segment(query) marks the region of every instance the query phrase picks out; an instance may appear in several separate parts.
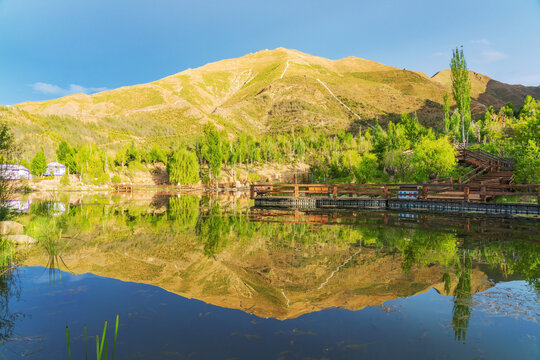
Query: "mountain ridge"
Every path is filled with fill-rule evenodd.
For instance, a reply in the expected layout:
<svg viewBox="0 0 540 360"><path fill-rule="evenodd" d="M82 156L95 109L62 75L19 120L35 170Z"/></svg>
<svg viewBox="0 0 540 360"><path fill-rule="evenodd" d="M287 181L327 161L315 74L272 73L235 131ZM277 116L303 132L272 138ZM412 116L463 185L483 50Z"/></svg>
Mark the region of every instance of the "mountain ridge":
<svg viewBox="0 0 540 360"><path fill-rule="evenodd" d="M332 133L342 130L354 130L374 124L376 118L382 123L399 118L400 114L417 112L421 122L428 126L441 127L441 105L445 93L450 92L449 70L443 70L430 77L422 72L396 68L373 61L351 56L336 60L311 55L292 49L278 48L273 50L263 50L240 57L213 62L194 69L188 69L152 82L122 87L92 94L75 94L51 100L22 103L0 110L2 117L13 124L15 132L22 135L26 133L41 137L46 147L52 147L62 138L71 138L75 143L87 141L101 143L117 139L144 141L166 136L183 136L189 138L198 133L204 124L210 122L234 136L241 132L253 135L289 131L295 127L308 126ZM505 84L471 71L473 117L481 117L489 105L499 107L510 101L518 106L527 94L540 99L540 88Z"/></svg>

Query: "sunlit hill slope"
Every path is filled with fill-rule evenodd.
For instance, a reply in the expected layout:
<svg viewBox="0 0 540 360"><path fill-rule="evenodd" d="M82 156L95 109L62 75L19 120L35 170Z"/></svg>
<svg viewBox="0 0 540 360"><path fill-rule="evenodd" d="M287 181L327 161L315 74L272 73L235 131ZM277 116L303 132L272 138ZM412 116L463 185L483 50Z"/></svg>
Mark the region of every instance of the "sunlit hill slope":
<svg viewBox="0 0 540 360"><path fill-rule="evenodd" d="M442 71L431 78L420 72L396 68L360 58L350 57L338 60L330 60L283 48L273 50L265 50L238 58L211 63L196 69L190 69L151 83L124 87L91 95L78 94L48 101L22 103L12 107L2 107L0 113L13 127L23 147L23 153L31 153L38 144L44 145L49 154L62 138L76 144L88 141L114 146L124 141L165 142L182 136L188 143L206 122L211 122L233 135L241 131L255 135L267 132L288 131L292 128L307 125L333 132L343 129L357 129L374 123L376 117L383 123L405 112L417 112L422 123L432 126L440 126L441 104L445 93L450 91L449 70ZM510 101L518 105L527 94L540 98L540 88L503 84L481 74L471 73L473 104L473 112L479 115L490 105L501 106Z"/></svg>

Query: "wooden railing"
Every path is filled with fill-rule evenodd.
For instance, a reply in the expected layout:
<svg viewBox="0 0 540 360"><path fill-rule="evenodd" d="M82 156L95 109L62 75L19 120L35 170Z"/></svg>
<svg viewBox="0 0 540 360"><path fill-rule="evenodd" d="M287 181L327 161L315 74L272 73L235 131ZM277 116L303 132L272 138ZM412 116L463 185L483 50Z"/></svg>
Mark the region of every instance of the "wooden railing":
<svg viewBox="0 0 540 360"><path fill-rule="evenodd" d="M478 166L489 166L493 169L499 171L499 170L512 171L514 167L513 161L493 154L481 149L468 149L458 146L458 150L460 155L464 161L470 162Z"/></svg>
<svg viewBox="0 0 540 360"><path fill-rule="evenodd" d="M484 202L489 198L501 196L534 196L540 205L540 185L513 185L487 184L483 185L471 184L440 183L442 184L253 184L250 188L250 198L274 196L287 197L310 197L314 196L325 197L354 197L360 196L377 197L387 199L396 199L405 198L406 194L400 193L400 191L413 191L411 199L441 201L479 201Z"/></svg>
<svg viewBox="0 0 540 360"><path fill-rule="evenodd" d="M474 179L482 175L490 170L489 166L486 167L482 166L477 166L465 174L461 176L456 178L452 177L440 178L434 180L429 183L433 184L444 184L449 183L466 184L470 182Z"/></svg>

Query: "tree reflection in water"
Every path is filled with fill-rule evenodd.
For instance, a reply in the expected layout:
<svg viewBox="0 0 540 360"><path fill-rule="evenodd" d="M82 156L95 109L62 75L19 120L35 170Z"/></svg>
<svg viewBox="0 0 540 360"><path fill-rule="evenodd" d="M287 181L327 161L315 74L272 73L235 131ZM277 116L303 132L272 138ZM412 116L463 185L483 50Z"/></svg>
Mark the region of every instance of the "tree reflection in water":
<svg viewBox="0 0 540 360"><path fill-rule="evenodd" d="M458 279L457 285L454 291L454 298L452 322L455 338L459 342L465 343L466 335L467 330L471 313L472 303L471 282L472 260L467 251L461 257L460 261L456 265L456 275Z"/></svg>
<svg viewBox="0 0 540 360"><path fill-rule="evenodd" d="M92 200L92 205L69 206L66 212L55 216L57 231L69 237L81 236L81 241L68 242L64 245L54 244L54 254L98 254L108 258L108 266L129 279L132 274L128 272L130 261L138 278L153 279L165 288L170 278L179 281L178 292L204 289L191 296L214 294L244 299L233 291L248 291L269 315L288 316L282 294L286 293L292 307L301 303L307 308L324 303L324 307L341 305L331 301L339 292L390 298L413 295L434 285L440 292L453 297L452 325L456 341L465 342L468 324L473 307L472 294L487 289L478 285L479 279L487 279L486 271L499 272L503 263L505 276L518 275L538 287L540 243L529 240L537 238L537 226L530 222L450 217L424 214L404 221L395 213L361 211L347 212L311 212L228 208L225 203L195 196L169 197L154 208L134 203L113 204L109 201ZM50 227L51 215L42 207L36 206L27 225L28 232L38 234L43 227ZM318 293L317 288L336 268L340 272ZM368 271L371 276L361 279L354 273ZM170 277L171 271L178 272L182 277ZM97 265L92 268L98 275L101 267ZM195 282L188 279L197 279L198 288L190 286ZM57 267L60 262L56 261L51 267ZM237 282L229 286L231 278Z"/></svg>

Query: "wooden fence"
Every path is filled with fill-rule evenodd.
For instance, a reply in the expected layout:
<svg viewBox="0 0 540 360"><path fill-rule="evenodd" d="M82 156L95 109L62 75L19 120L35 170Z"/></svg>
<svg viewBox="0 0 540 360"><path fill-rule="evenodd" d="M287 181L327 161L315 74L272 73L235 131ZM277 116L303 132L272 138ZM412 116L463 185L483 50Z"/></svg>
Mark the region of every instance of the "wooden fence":
<svg viewBox="0 0 540 360"><path fill-rule="evenodd" d="M358 197L363 196L390 199L398 199L402 198L424 200L445 201L474 201L485 202L489 198L501 196L534 196L540 205L540 185L508 185L492 184L481 185L445 183L443 184L253 184L250 188L250 198L275 196L296 198L303 197Z"/></svg>

